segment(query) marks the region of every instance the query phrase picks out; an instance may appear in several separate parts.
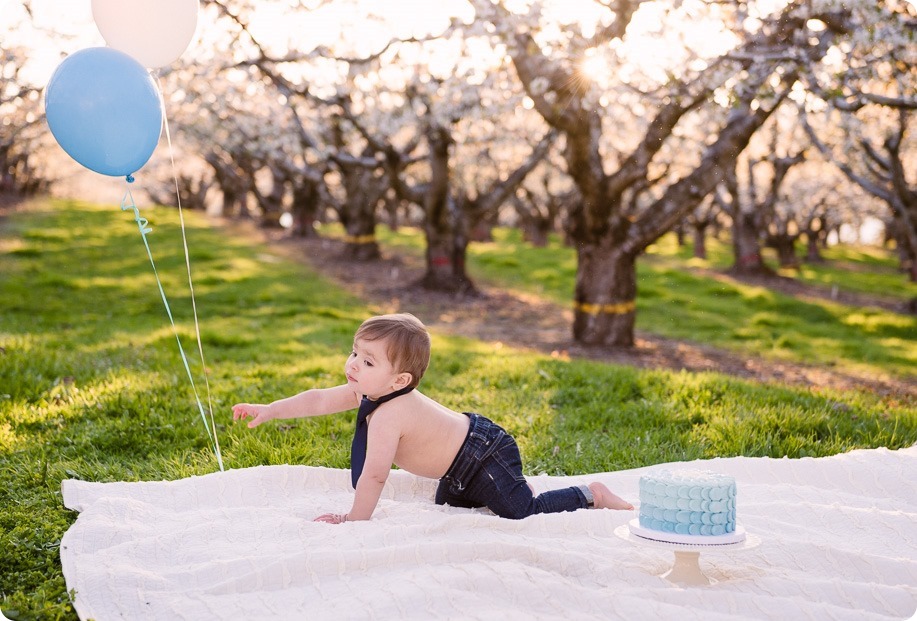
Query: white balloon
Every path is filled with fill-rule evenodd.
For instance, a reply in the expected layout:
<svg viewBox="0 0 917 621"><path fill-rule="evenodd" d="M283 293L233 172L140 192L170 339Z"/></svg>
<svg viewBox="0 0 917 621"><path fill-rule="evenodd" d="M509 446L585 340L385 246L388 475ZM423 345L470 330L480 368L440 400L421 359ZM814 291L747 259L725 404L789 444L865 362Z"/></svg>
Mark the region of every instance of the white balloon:
<svg viewBox="0 0 917 621"><path fill-rule="evenodd" d="M159 68L170 64L182 55L194 36L198 20L199 0L92 0L92 14L97 27L108 45L131 56L148 68Z"/></svg>

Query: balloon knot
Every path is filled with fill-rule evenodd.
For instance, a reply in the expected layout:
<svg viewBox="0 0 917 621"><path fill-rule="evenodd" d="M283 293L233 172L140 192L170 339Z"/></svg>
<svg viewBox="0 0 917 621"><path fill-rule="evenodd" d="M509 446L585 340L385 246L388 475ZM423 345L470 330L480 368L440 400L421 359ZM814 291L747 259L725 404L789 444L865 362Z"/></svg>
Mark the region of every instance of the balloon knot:
<svg viewBox="0 0 917 621"><path fill-rule="evenodd" d="M127 183L133 183L135 179L134 178L133 176L129 174L129 175L126 176L126 179Z"/></svg>

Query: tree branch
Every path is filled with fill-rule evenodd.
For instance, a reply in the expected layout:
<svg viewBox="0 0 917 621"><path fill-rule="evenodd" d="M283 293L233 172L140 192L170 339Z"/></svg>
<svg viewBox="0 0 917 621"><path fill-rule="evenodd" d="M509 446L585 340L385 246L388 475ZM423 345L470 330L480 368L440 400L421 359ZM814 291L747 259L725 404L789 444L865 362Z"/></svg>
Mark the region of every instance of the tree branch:
<svg viewBox="0 0 917 621"><path fill-rule="evenodd" d="M640 5L650 0L593 0L598 4L607 8L614 13L614 20L608 25L596 30L595 35L587 42L587 47L596 47L617 39L623 39L627 28Z"/></svg>
<svg viewBox="0 0 917 621"><path fill-rule="evenodd" d="M890 204L893 198L890 192L854 171L847 162L840 161L819 137L808 121L804 108L800 107L800 117L803 123L803 127L813 144L826 159L833 162L847 178L861 187L870 194Z"/></svg>
<svg viewBox="0 0 917 621"><path fill-rule="evenodd" d="M668 187L663 195L644 211L643 216L633 224L626 240L622 245L622 251L635 255L645 250L647 246L673 227L681 214L685 213L709 194L724 177L725 171L732 168L732 164L748 143L752 135L786 99L797 76L796 71L788 71L782 76L783 90L774 94L772 107L762 105L752 108L755 89L749 89L748 97L741 107L734 109L717 138L705 151L700 163L692 172ZM762 84L768 76L762 76Z"/></svg>
<svg viewBox="0 0 917 621"><path fill-rule="evenodd" d="M555 141L557 134L556 130L550 130L535 147L527 160L504 180L495 182L480 199L478 204L480 212L488 212L496 209L506 200L509 195L514 193L516 189L525 178L544 158Z"/></svg>
<svg viewBox="0 0 917 621"><path fill-rule="evenodd" d="M855 112L870 104L874 104L886 107L904 110L917 110L917 99L904 97L890 97L862 91L847 97L838 97L830 98L829 101L839 110L847 112Z"/></svg>

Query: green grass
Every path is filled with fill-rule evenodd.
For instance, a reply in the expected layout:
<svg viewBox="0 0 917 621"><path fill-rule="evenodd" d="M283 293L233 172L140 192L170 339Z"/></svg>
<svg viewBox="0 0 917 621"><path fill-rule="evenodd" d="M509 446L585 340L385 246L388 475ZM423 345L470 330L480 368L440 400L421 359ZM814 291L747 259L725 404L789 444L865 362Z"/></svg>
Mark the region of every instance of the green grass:
<svg viewBox="0 0 917 621"><path fill-rule="evenodd" d="M61 506L60 482L68 477L99 481L172 479L215 471L216 465L134 220L117 209L56 200L0 219L0 507L0 610L11 619L74 619L59 564L59 539L77 516ZM423 391L456 409L480 411L502 423L518 437L528 473L572 474L638 467L666 461L736 455L821 456L859 448L908 446L917 441L917 407L881 395L756 385L718 375L643 371L593 362L558 359L434 333L434 356ZM250 430L230 423L229 406L238 400L267 401L312 387L337 384L355 327L375 310L302 267L272 254L270 249L213 229L194 213L186 215L196 295L219 439L227 468L284 463L347 467L352 418L348 415L291 421ZM143 209L154 230L149 239L196 382L206 400L196 345L177 215L172 209ZM534 280L499 245L474 249L475 277ZM522 265L542 270L543 295L558 296L567 262L532 255L517 247ZM788 312L761 293L741 297L744 314L760 314L762 326ZM867 321L844 324L867 340L873 327ZM702 281L695 295L723 300L702 290L719 286ZM394 240L411 247L410 231ZM678 275L666 273L651 276L672 281Z"/></svg>
<svg viewBox="0 0 917 621"><path fill-rule="evenodd" d="M851 307L827 301L804 301L760 287L712 279L685 269L685 265L721 269L731 265L730 249L724 244L711 239L709 261L692 260L690 247L678 247L673 236L667 236L651 247L647 256L638 260L637 330L666 337L693 341L745 354L778 361L823 365L872 377L917 380L917 318L874 308ZM470 244L469 251L469 274L476 280L500 287L535 293L565 306L571 303L576 270L576 253L554 237L547 248L534 248L522 241L518 230L495 229L495 242ZM917 286L895 270L893 256L879 249L832 248L824 253L831 262L820 266L804 265L798 275L800 279L852 291L878 294L903 300L917 296ZM406 227L395 233L380 226L380 241L387 247L422 257L423 233Z"/></svg>
<svg viewBox="0 0 917 621"><path fill-rule="evenodd" d="M898 268L898 260L892 251L880 247L839 245L822 250L825 263L808 263L803 261L805 254L802 244L797 245L797 254L802 262L797 270L779 270L782 275L794 278L802 282L830 289L835 286L840 291L873 295L904 301L917 297L917 283L911 283ZM651 247L649 253L655 259L673 258L684 264L723 270L733 266L733 252L730 243L713 238L707 240L708 259L704 260L693 259L693 247L690 243L679 247L673 234L665 236ZM778 264L774 250L764 248L763 253L764 261L777 271Z"/></svg>

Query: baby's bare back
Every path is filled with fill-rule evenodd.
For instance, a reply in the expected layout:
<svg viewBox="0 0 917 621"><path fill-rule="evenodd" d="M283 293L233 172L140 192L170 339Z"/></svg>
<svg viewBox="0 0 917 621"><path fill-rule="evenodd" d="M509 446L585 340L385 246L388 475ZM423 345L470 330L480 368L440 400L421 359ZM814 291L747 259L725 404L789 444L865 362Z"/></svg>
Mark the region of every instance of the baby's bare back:
<svg viewBox="0 0 917 621"><path fill-rule="evenodd" d="M398 467L415 475L438 479L445 475L466 438L470 422L469 417L448 408L415 390L382 406L387 410L385 417L380 417L379 422L397 425L401 434L394 461Z"/></svg>

